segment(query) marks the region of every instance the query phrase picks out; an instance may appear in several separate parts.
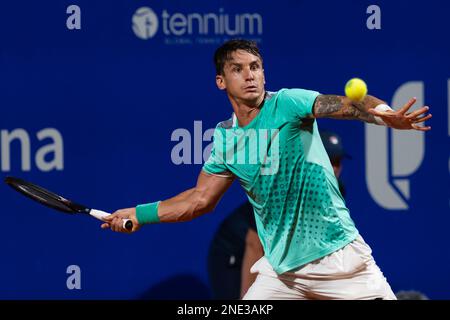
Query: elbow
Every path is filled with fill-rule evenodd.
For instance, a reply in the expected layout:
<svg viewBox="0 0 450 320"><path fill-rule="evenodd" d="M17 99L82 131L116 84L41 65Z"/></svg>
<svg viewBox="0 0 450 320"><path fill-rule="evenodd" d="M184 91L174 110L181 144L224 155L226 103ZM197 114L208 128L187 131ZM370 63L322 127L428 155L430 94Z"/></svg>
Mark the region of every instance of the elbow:
<svg viewBox="0 0 450 320"><path fill-rule="evenodd" d="M216 203L215 203L209 199L203 196L202 196L197 199L196 210L197 211L199 215L211 212L215 209L216 205Z"/></svg>
<svg viewBox="0 0 450 320"><path fill-rule="evenodd" d="M207 213L211 212L215 209L216 205L217 204L207 197L205 196L204 192L195 189L194 194L188 210L190 212L186 215L189 217L187 220L191 220L200 216Z"/></svg>

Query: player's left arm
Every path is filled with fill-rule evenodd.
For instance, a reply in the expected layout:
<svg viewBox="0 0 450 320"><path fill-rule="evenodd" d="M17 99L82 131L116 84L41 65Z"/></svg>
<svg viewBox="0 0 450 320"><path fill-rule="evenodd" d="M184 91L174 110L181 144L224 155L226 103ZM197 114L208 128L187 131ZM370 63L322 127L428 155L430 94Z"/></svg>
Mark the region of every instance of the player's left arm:
<svg viewBox="0 0 450 320"><path fill-rule="evenodd" d="M313 107L313 117L318 118L327 118L359 120L369 123L386 125L392 128L406 130L412 129L422 131L428 131L432 127L417 125L431 118L432 114L426 114L429 109L427 105L412 112L407 112L417 100L414 98L410 99L407 103L398 110L386 109L387 103L373 96L368 95L362 100L358 102L350 99L348 97L335 95L319 95L315 100ZM385 106L384 110L378 106Z"/></svg>

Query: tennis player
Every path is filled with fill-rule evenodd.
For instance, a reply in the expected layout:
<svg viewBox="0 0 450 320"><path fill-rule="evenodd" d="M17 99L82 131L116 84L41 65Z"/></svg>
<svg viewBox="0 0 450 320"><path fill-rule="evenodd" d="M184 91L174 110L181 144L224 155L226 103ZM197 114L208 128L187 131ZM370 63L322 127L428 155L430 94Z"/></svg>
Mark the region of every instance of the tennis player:
<svg viewBox="0 0 450 320"><path fill-rule="evenodd" d="M432 128L421 124L432 117L425 106L415 111L409 112L416 99L412 99L397 111L391 109L384 101L372 96L367 96L360 102L351 101L347 96L325 95L305 89L281 89L275 92L266 91L262 56L255 43L245 40L230 40L215 51L216 83L218 88L226 92L234 112L229 120L220 122L215 129L213 146L210 157L204 165L198 177L196 186L170 199L140 205L136 207L119 210L106 219L102 227L119 232L129 232L123 228L122 219L131 219L134 224L133 232L146 224L188 221L213 210L222 196L236 178L244 189L254 210L258 234L264 249L264 256L253 265L252 272L257 274L256 280L247 292L243 299L396 299L388 283L372 257L371 250L360 235L351 218L338 187L338 183L320 137L316 118L353 119L377 125L384 125L394 129L427 131Z"/></svg>

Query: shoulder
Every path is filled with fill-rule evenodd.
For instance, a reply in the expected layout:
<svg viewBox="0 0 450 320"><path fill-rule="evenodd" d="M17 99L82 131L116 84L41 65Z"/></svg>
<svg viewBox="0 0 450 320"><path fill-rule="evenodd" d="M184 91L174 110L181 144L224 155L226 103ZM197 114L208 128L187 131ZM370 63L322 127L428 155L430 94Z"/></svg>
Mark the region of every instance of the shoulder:
<svg viewBox="0 0 450 320"><path fill-rule="evenodd" d="M269 101L273 99L274 98L278 97L279 94L284 90L286 89L282 89L278 91L266 91L265 99L263 100L268 101Z"/></svg>
<svg viewBox="0 0 450 320"><path fill-rule="evenodd" d="M220 122L216 125L216 129L220 129L218 130L225 129L229 129L233 127L233 117L231 117L228 119Z"/></svg>
<svg viewBox="0 0 450 320"><path fill-rule="evenodd" d="M314 98L321 94L320 93L316 91L308 89L300 88L291 88L287 89L281 89L279 92L280 97L289 100L295 100L300 98L303 99Z"/></svg>

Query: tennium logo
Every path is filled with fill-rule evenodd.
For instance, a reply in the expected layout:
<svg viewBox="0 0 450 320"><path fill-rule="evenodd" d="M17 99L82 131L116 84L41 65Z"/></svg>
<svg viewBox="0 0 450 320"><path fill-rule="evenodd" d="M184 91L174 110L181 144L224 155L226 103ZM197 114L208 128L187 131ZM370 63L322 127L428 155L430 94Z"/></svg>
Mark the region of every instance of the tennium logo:
<svg viewBox="0 0 450 320"><path fill-rule="evenodd" d="M132 18L132 28L136 36L141 39L146 40L152 38L156 33L158 29L159 22L157 17L153 10L147 7L138 8Z"/></svg>
<svg viewBox="0 0 450 320"><path fill-rule="evenodd" d="M188 13L170 12L166 9L162 10L159 16L149 7L142 7L137 9L132 19L132 27L136 36L142 39L146 40L154 37L158 31L163 34L166 44L179 43L208 43L221 41L223 37L257 37L252 40L259 41L263 33L263 19L261 15L257 13L238 13L232 14L226 13L224 9L220 8L217 12L194 12Z"/></svg>

